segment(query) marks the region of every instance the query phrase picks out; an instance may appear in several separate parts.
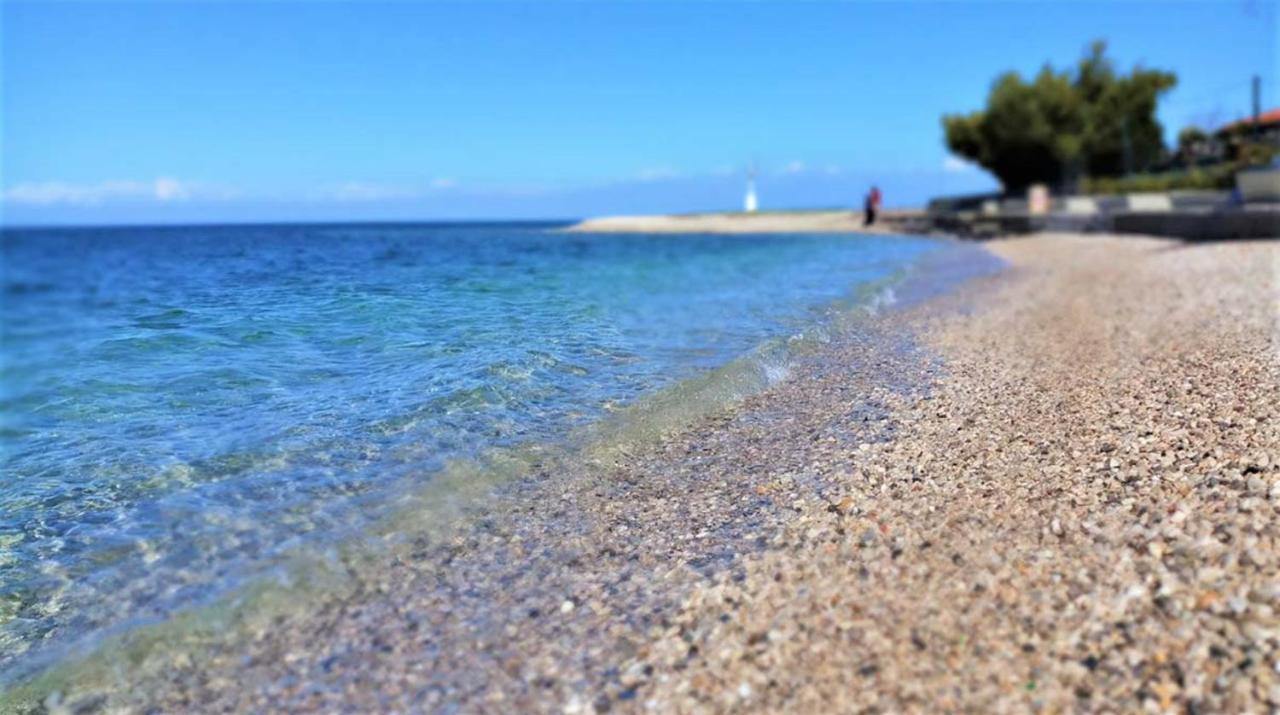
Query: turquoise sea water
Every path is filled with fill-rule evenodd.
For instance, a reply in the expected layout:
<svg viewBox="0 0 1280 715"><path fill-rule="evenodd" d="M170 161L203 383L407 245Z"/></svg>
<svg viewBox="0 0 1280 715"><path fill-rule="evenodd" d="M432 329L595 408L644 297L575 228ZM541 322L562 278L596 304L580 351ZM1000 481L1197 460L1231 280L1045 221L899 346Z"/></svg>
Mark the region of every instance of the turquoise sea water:
<svg viewBox="0 0 1280 715"><path fill-rule="evenodd" d="M0 373L0 675L56 645L134 620L154 619L216 593L288 549L314 540L342 538L375 519L397 490L426 481L446 463L496 447L552 442L644 395L725 364L769 339L819 331L831 312L937 248L938 241L901 237L799 236L611 236L562 234L545 225L445 225L271 226L16 230L3 232Z"/></svg>

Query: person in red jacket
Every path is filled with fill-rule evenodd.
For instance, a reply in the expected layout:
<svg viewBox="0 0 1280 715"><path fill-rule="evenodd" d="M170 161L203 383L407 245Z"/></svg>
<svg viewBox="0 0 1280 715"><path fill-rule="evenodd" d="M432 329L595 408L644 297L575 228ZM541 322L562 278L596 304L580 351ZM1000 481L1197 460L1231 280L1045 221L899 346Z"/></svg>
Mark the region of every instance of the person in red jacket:
<svg viewBox="0 0 1280 715"><path fill-rule="evenodd" d="M877 186L873 186L865 198L864 207L864 226L871 226L875 221L880 208L881 200L881 193Z"/></svg>

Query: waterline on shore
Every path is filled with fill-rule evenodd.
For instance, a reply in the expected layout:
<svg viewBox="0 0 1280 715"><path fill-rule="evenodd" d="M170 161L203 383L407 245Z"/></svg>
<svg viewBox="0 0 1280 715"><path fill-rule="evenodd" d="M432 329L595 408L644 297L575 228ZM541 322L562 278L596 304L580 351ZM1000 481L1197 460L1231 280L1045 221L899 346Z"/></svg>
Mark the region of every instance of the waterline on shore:
<svg viewBox="0 0 1280 715"><path fill-rule="evenodd" d="M0 671L85 635L205 601L301 542L331 543L357 532L393 498L452 463L477 458L491 448L552 442L652 392L735 359L766 337L792 334L821 318L822 307L862 283L878 280L939 244L911 237L850 239L846 236L581 236L556 233L547 225L503 224L383 226L248 226L5 231L4 380L0 380L0 448L7 477L0 486Z"/></svg>
<svg viewBox="0 0 1280 715"><path fill-rule="evenodd" d="M604 463L636 450L786 378L793 361L818 352L831 338L831 331L856 331L864 316L885 310L896 301L906 305L955 285L960 281L998 268L979 249L952 243L890 279L863 286L859 293L825 310L823 320L790 337L767 341L742 358L654 393L574 431L564 444L532 443L489 450L478 458L451 460L419 489L404 489L386 517L374 522L362 537L320 549L297 549L267 574L205 605L150 624L134 622L107 635L78 643L74 651L96 650L96 655L82 662L64 661L27 685L14 687L8 699L16 702L75 683L75 689L118 689L156 662L188 658L197 649L236 641L268 628L276 617L355 596L364 585L378 582L379 563L447 537L457 519L476 514L471 508L494 489L563 470L569 462L585 460Z"/></svg>

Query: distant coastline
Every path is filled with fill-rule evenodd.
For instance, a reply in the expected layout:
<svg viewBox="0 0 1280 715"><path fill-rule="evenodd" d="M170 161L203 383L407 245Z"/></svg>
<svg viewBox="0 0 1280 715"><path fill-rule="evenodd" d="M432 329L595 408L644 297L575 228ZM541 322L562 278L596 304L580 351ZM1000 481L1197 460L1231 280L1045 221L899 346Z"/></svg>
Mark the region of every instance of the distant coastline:
<svg viewBox="0 0 1280 715"><path fill-rule="evenodd" d="M599 233L704 233L727 234L768 233L842 233L849 232L869 234L900 233L903 221L921 212L908 210L886 211L880 221L869 227L863 225L861 213L850 210L814 210L752 213L736 212L659 215L616 216L587 219L566 228L570 232Z"/></svg>

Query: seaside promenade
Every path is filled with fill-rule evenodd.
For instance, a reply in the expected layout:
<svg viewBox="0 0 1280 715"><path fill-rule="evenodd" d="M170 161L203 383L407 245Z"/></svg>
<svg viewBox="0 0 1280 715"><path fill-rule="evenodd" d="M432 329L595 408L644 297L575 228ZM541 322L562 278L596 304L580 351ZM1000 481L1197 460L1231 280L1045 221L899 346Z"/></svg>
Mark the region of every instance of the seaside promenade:
<svg viewBox="0 0 1280 715"><path fill-rule="evenodd" d="M842 340L767 391L641 450L559 472L506 495L453 538L421 549L314 613L276 620L242 640L150 665L147 678L114 692L111 702L140 711L343 711L590 712L1113 711L1260 712L1280 705L1280 376L1276 306L1280 243L1187 244L1153 238L1047 234L985 244L1010 267L938 299L873 320L866 334L898 338ZM92 692L68 691L56 704L101 703Z"/></svg>

